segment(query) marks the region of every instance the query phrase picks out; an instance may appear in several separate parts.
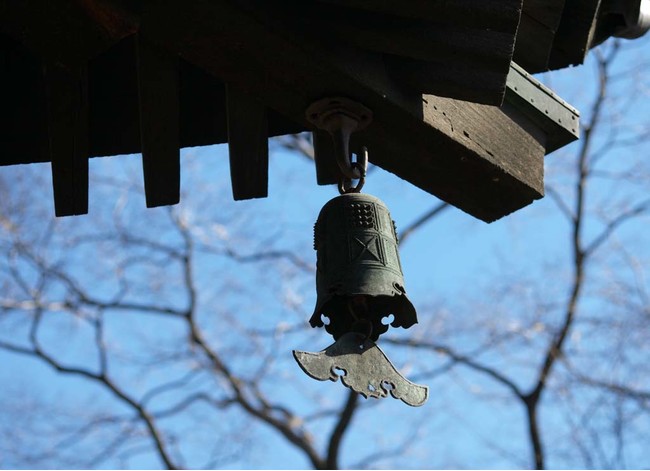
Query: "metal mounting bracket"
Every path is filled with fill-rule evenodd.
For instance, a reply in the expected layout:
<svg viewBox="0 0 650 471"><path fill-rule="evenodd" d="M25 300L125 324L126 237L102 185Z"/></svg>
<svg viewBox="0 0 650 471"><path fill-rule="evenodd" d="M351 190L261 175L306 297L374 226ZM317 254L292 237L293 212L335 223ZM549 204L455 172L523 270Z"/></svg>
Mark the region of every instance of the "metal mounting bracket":
<svg viewBox="0 0 650 471"><path fill-rule="evenodd" d="M363 129L371 123L373 115L371 110L359 103L344 97L333 97L319 100L311 104L306 111L306 117L308 121L319 129L327 131L333 138L338 165L344 177L351 179L358 179L362 176L360 170L351 166L349 146L350 137L353 132Z"/></svg>

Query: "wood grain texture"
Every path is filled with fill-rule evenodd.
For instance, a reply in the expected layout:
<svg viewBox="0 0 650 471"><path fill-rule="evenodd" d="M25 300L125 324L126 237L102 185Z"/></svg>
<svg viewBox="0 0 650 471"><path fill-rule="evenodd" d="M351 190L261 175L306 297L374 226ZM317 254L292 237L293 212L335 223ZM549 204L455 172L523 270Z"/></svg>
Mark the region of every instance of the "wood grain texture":
<svg viewBox="0 0 650 471"><path fill-rule="evenodd" d="M543 196L543 160L545 153L543 136L531 134L515 119L505 114L498 108L486 105L473 104L435 96L424 95L424 122L438 130L443 136L433 133L413 133L408 147L400 147L384 136L409 126L408 122L393 122L391 128L377 128L373 134L365 131L355 138L368 144L371 161L385 169L395 173L424 190L435 189L436 196L483 220L490 222L519 209L523 206Z"/></svg>

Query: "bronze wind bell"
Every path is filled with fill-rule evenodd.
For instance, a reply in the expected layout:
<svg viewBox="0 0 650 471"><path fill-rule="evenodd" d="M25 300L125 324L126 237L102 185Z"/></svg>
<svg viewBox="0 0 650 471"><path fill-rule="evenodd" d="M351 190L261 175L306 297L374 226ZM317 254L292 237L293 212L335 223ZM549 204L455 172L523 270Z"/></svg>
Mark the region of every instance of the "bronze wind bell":
<svg viewBox="0 0 650 471"><path fill-rule="evenodd" d="M344 98L328 98L316 102L307 109L307 118L320 129L327 130L333 137L340 171L339 196L332 199L322 208L314 228L314 248L317 253L317 301L310 323L312 327L323 327L334 337L335 343L318 353L294 351L294 356L305 373L318 380L336 380L340 377L343 384L366 397L386 397L388 393L412 406L422 405L428 398L428 388L411 382L402 376L375 343L381 334L387 331L389 326L408 328L418 322L415 309L406 294L398 251L398 239L395 225L385 204L376 197L360 193L364 183L367 163L367 151L365 147L355 163L350 160L349 141L351 133L368 125L373 114L360 104Z"/></svg>

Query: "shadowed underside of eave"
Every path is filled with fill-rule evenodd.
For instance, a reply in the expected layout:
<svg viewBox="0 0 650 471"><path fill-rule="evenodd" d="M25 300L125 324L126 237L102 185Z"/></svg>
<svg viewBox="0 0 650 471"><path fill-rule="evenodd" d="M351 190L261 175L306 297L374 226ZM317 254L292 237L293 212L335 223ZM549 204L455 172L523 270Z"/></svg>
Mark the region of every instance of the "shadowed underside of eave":
<svg viewBox="0 0 650 471"><path fill-rule="evenodd" d="M503 102L515 41L521 55L523 47L517 32L535 12L519 0L486 2L482 0L434 1L316 0L301 2L249 0L140 0L70 0L57 3L0 0L0 54L3 134L0 138L0 164L52 162L56 215L83 214L87 211L87 157L142 152L148 207L179 202L179 148L229 142L231 175L235 200L267 195L269 136L313 130L303 117L307 105L322 97L340 95L359 101L373 110L375 122L354 140L354 147L369 144L373 162L482 220L492 221L543 196L543 161L548 135L512 106L496 107ZM320 139L320 156L327 155L327 143ZM517 156L507 150L519 149Z"/></svg>

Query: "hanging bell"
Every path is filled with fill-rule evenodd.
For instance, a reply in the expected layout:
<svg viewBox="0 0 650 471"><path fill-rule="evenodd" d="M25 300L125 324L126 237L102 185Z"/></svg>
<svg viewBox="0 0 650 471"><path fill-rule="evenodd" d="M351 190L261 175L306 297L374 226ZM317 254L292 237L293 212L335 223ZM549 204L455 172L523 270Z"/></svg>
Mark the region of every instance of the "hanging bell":
<svg viewBox="0 0 650 471"><path fill-rule="evenodd" d="M408 328L417 322L416 311L406 295L398 250L398 242L395 225L385 204L375 196L359 193L345 193L331 200L322 208L314 228L314 248L317 252L317 301L310 323L312 327L324 327L337 340L344 334L350 332L360 332L375 341L390 326Z"/></svg>
<svg viewBox="0 0 650 471"><path fill-rule="evenodd" d="M337 381L340 377L343 384L365 397L383 398L389 394L411 406L421 406L428 399L428 387L414 383L403 377L380 348L373 342L391 326L408 328L417 322L415 309L406 295L398 250L398 240L395 225L385 204L376 197L359 193L364 184L368 157L366 148L353 163L349 153L350 134L368 124L373 113L362 105L345 98L336 97L319 100L307 108L307 117L317 128L328 131L332 136L341 175L339 186L340 196L333 198L321 209L314 228L314 248L317 252L316 304L310 323L312 327L324 327L335 339L334 343L320 352L293 351L294 358L306 374L315 379ZM352 187L352 179L358 180L358 186Z"/></svg>
<svg viewBox="0 0 650 471"><path fill-rule="evenodd" d="M410 381L401 375L385 354L374 342L390 326L408 328L417 322L415 309L407 297L403 285L403 276L397 248L398 242L395 225L385 204L374 196L352 192L347 192L331 200L322 208L314 228L314 247L317 252L317 298L315 310L310 320L312 327L324 327L336 339L333 344L318 353L294 350L294 357L304 372L314 379L336 381L340 378L343 384L365 397L381 398L389 395L411 406L422 406L428 398L428 388Z"/></svg>

